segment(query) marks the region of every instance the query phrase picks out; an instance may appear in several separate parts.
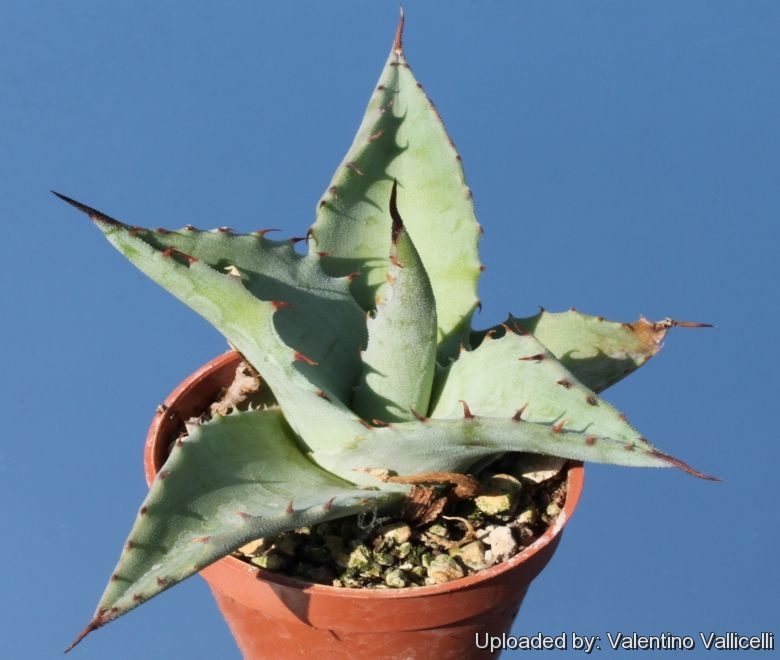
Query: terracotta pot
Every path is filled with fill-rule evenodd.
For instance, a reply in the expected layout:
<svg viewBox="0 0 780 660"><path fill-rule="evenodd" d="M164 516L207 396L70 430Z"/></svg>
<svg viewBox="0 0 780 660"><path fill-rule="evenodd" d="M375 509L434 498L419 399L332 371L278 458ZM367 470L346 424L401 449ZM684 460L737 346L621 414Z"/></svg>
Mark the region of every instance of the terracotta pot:
<svg viewBox="0 0 780 660"><path fill-rule="evenodd" d="M508 633L530 583L553 556L564 526L577 505L583 485L584 470L580 463L569 468L567 501L558 519L537 541L510 560L474 575L440 585L388 590L362 590L310 584L267 572L229 556L204 569L200 574L206 580L245 658L290 657L349 658L467 658L496 657L488 651L476 648L476 634L484 644L485 635ZM145 450L145 476L149 484L167 456L170 445L182 427L182 420L201 413L232 379L240 357L233 351L210 361L179 385L165 401L165 410L158 413L150 427Z"/></svg>

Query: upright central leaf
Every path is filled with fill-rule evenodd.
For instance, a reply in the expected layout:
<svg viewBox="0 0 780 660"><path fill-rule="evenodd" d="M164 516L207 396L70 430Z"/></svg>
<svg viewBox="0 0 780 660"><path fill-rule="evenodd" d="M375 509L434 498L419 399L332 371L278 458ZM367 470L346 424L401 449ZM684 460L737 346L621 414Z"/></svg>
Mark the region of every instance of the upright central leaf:
<svg viewBox="0 0 780 660"><path fill-rule="evenodd" d="M362 356L363 373L355 394L353 408L363 419L376 419L388 422L413 419L413 411L426 412L430 398L436 363L436 307L432 288L421 259L405 228L397 208L397 185L393 184L390 200L390 212L392 223L390 261L387 285L381 289L375 317L368 321L369 343Z"/></svg>

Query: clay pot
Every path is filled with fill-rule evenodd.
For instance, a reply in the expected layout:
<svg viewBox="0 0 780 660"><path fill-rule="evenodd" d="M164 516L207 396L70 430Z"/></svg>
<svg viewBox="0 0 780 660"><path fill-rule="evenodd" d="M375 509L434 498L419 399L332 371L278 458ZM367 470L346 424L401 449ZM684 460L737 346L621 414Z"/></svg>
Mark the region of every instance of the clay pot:
<svg viewBox="0 0 780 660"><path fill-rule="evenodd" d="M311 584L267 572L233 557L225 557L200 572L209 585L243 655L246 659L306 657L333 658L419 658L456 659L495 657L489 651L476 648L476 634L484 644L485 634L498 636L508 633L530 584L552 557L565 525L577 505L582 490L584 471L580 463L569 468L567 500L556 522L537 541L506 562L461 579L440 585L387 590L362 590ZM241 356L231 351L209 362L181 383L165 401L165 410L157 414L149 430L145 450L145 476L149 484L166 457L170 446L182 427L182 420L201 413L231 381Z"/></svg>

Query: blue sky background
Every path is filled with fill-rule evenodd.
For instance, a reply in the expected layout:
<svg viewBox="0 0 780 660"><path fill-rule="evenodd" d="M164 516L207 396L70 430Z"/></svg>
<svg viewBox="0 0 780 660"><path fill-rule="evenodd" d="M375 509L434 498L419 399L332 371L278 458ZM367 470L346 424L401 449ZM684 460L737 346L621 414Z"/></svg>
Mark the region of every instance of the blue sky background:
<svg viewBox="0 0 780 660"><path fill-rule="evenodd" d="M780 456L777 416L778 241L780 120L780 3L769 1L541 1L531 2L407 2L406 54L460 149L484 230L481 326L516 315L573 307L619 320L670 317L716 323L714 330L672 332L663 353L607 395L652 441L724 481L714 485L677 472L590 466L583 500L550 567L536 580L513 632L602 636L601 655L610 653L605 633L779 632L777 472ZM320 195L354 134L390 46L397 18L397 1L307 3L33 0L3 3L0 13L0 218L3 229L2 395L8 409L0 436L0 493L3 520L0 553L0 658L55 658L89 619L145 491L141 461L143 437L155 407L179 380L225 348L219 334L128 265L83 217L47 193L52 187L135 225L229 227L244 231L277 226L287 236L305 233ZM203 581L194 578L88 638L72 658L239 658Z"/></svg>

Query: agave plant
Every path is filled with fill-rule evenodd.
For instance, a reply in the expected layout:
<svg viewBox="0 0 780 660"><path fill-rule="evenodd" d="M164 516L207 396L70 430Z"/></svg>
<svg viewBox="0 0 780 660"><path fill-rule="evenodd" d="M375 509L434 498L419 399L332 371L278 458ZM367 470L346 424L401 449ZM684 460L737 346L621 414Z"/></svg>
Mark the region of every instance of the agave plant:
<svg viewBox="0 0 780 660"><path fill-rule="evenodd" d="M437 113L410 70L402 49L402 18L392 48L353 143L317 207L316 218L305 239L273 240L263 231L241 235L226 227L206 232L189 225L176 231L129 226L63 195L55 194L87 214L112 244L136 266L213 324L257 372L274 397L270 404L221 416L190 427L187 437L175 445L143 503L95 615L80 638L254 539L372 509L395 506L406 497L409 485L377 477L378 473L409 477L430 472L465 473L506 452L528 452L625 466L676 467L702 478L706 476L655 448L597 393L628 375L655 354L670 327L689 324L674 321L619 323L570 311L508 318L505 323L479 332L472 329L481 264L478 255L480 232L459 157ZM294 243L307 240L308 254L299 254Z"/></svg>

